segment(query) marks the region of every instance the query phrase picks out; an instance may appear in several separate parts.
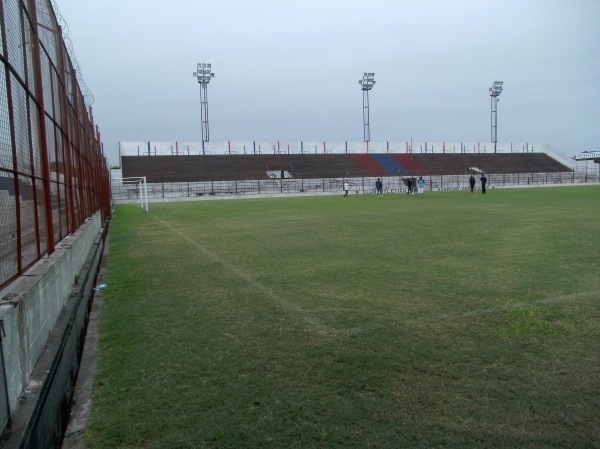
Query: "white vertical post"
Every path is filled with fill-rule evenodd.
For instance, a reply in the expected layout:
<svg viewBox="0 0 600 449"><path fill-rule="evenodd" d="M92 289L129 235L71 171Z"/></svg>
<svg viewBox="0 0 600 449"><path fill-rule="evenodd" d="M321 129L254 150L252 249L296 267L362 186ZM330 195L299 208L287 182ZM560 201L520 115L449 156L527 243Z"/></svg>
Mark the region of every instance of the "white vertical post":
<svg viewBox="0 0 600 449"><path fill-rule="evenodd" d="M145 208L143 203L142 206L146 211L147 212L149 211L148 204L147 185L146 181L146 177L145 176L142 178L143 188L143 201L145 201Z"/></svg>

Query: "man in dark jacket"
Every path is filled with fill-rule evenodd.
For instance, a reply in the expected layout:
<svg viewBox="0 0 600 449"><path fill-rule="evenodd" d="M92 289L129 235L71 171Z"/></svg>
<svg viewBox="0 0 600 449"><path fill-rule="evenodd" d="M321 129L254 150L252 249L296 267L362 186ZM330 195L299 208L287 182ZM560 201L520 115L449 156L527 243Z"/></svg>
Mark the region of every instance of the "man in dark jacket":
<svg viewBox="0 0 600 449"><path fill-rule="evenodd" d="M480 179L481 183L482 193L485 194L486 192L486 187L487 179L485 175L486 174L482 174L482 175Z"/></svg>
<svg viewBox="0 0 600 449"><path fill-rule="evenodd" d="M383 195L382 184L382 182L380 178L378 178L375 184L376 190L376 194L380 194Z"/></svg>

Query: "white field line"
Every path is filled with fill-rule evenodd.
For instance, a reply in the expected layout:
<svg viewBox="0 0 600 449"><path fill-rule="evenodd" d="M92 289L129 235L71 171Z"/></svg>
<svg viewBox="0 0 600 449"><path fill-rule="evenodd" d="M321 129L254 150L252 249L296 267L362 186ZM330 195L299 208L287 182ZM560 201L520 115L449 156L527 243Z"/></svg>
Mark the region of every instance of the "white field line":
<svg viewBox="0 0 600 449"><path fill-rule="evenodd" d="M303 309L297 305L285 299L275 291L265 286L254 278L249 274L225 260L218 255L197 242L184 233L150 213L150 216L173 232L177 234L212 260L222 266L227 270L246 282L259 291L272 301L279 305L285 310L302 317L302 319L315 328L321 333L336 333L335 330L325 325L319 320L309 315L312 312Z"/></svg>
<svg viewBox="0 0 600 449"><path fill-rule="evenodd" d="M588 299L596 299L600 298L600 292L596 291L590 291L548 298L544 298L527 302L511 302L500 306L447 314L425 316L403 320L371 325L363 327L350 328L338 332L350 335L365 333L379 329L389 327L398 327L402 325L426 320L429 321L441 321L451 319L459 319L499 313L514 309L532 307L532 306Z"/></svg>
<svg viewBox="0 0 600 449"><path fill-rule="evenodd" d="M529 307L531 306L555 303L585 299L590 299L600 296L600 292L594 291L587 291L589 292L584 292L567 295L563 295L550 298L544 298L527 302L513 302L496 307L482 309L478 309L454 315L450 314L439 318L448 318L466 316L476 316L501 312L512 309Z"/></svg>
<svg viewBox="0 0 600 449"><path fill-rule="evenodd" d="M434 315L353 328L335 329L326 325L310 314L328 311L364 311L364 309L356 309L334 308L307 310L300 307L296 304L285 299L279 294L261 283L244 271L233 265L174 227L150 213L153 218L164 226L180 236L212 260L251 285L274 302L278 304L284 309L296 315L300 315L302 319L315 328L318 332L336 335L354 335L368 332L387 327L396 327L413 322L425 320L440 321L449 319L471 317L498 313L513 309L584 299L589 299L600 296L600 291L591 291L542 299L526 302L512 302L495 307L476 309L468 311L448 314Z"/></svg>

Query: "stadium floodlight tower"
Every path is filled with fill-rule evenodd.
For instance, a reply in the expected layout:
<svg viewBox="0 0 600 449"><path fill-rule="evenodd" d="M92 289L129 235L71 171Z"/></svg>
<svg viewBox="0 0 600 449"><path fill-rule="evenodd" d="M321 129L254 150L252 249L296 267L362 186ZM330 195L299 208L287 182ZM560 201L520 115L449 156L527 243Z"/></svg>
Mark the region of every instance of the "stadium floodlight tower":
<svg viewBox="0 0 600 449"><path fill-rule="evenodd" d="M503 81L494 81L493 86L489 88L489 94L491 98L491 139L494 144L494 153L496 153L497 139L497 102L499 101L498 97L501 93L503 88Z"/></svg>
<svg viewBox="0 0 600 449"><path fill-rule="evenodd" d="M210 81L214 77L214 73L211 72L211 63L197 63L197 71L193 73L193 76L197 78L200 88L201 116L202 142L202 154L205 155L205 142L209 141L208 107L207 96L207 87Z"/></svg>
<svg viewBox="0 0 600 449"><path fill-rule="evenodd" d="M369 92L375 84L374 77L374 73L369 73L365 72L362 79L357 82L361 85L361 89L363 93L363 121L364 141L368 143L370 140L370 134L369 111Z"/></svg>

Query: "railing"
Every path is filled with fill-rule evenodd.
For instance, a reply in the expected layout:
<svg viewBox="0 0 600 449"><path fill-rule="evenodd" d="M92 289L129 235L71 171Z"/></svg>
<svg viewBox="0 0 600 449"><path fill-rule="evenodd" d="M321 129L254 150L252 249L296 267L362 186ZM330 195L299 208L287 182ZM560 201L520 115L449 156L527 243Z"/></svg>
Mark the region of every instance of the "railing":
<svg viewBox="0 0 600 449"><path fill-rule="evenodd" d="M87 106L74 64L68 53L62 33L50 0L25 0L0 3L0 69L0 243L0 288L4 287L43 257L54 252L57 243L75 230L97 211L102 211L104 220L110 217L110 178L108 166L102 151L99 132L93 122L91 109Z"/></svg>
<svg viewBox="0 0 600 449"><path fill-rule="evenodd" d="M149 183L147 189L148 201L170 201L200 199L211 197L221 197L290 194L333 194L342 192L344 182L348 181L350 185L350 193L368 194L372 192L377 177L360 177L356 178L287 179L196 182L174 183ZM487 188L553 185L563 185L594 182L600 182L598 173L592 174L581 172L549 172L547 173L521 173L487 174ZM426 183L425 191L469 190L469 174L449 175L424 176ZM112 189L112 199L114 203L126 203L139 202L140 196L139 187L113 182ZM383 177L384 191L392 193L406 192L406 187L401 177ZM477 175L477 188L480 184Z"/></svg>

